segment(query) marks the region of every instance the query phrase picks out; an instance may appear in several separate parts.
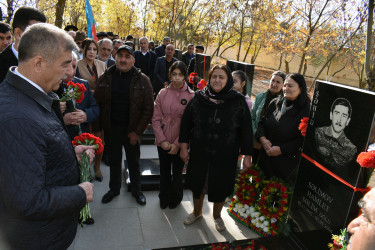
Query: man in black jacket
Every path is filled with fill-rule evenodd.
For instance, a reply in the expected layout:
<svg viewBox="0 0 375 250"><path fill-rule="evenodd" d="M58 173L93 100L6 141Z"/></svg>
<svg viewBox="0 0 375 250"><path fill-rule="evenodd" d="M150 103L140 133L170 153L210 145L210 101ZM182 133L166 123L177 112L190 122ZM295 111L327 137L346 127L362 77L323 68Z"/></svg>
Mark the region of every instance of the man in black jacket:
<svg viewBox="0 0 375 250"><path fill-rule="evenodd" d="M187 51L182 54L182 60L185 64L187 68L188 67L190 62L193 57L194 59L194 44L189 44L187 47Z"/></svg>
<svg viewBox="0 0 375 250"><path fill-rule="evenodd" d="M11 29L10 25L6 23L0 22L0 53L6 49L12 42L12 38Z"/></svg>
<svg viewBox="0 0 375 250"><path fill-rule="evenodd" d="M153 74L157 57L156 53L148 49L149 44L148 39L149 38L143 37L139 39L139 44L141 49L139 51L135 51L135 66L136 68L140 68L142 72L143 73L149 77L152 82L153 76Z"/></svg>
<svg viewBox="0 0 375 250"><path fill-rule="evenodd" d="M164 37L163 40L163 44L159 46L155 49L155 54L156 52L158 58L159 57L165 56L165 53L166 47L169 43L170 45L170 38L168 37Z"/></svg>
<svg viewBox="0 0 375 250"><path fill-rule="evenodd" d="M93 200L93 185L88 182L79 183L79 169L78 160L85 151L92 161L94 154L93 146L82 146L73 147L64 126L58 97L50 91L56 90L71 65L72 57L72 51L76 46L72 38L64 31L50 24L35 24L26 29L19 44L19 67L12 67L8 72L4 81L0 86L0 146L0 238L4 238L5 246L0 245L0 249L67 249L75 237L80 210L86 203Z"/></svg>
<svg viewBox="0 0 375 250"><path fill-rule="evenodd" d="M164 56L157 58L156 65L155 64L154 74L153 89L155 96L159 93L160 90L168 85L168 80L169 82L168 75L169 69L172 64L178 60L177 58L173 57L175 50L174 46L172 44L168 44L166 48L166 52L165 56Z"/></svg>
<svg viewBox="0 0 375 250"><path fill-rule="evenodd" d="M18 48L21 37L26 27L35 23L42 22L46 22L46 18L44 14L38 10L31 7L23 6L16 11L14 15L12 26L13 29L14 43L8 46L0 55L0 83L3 81L8 71L11 66L18 66Z"/></svg>

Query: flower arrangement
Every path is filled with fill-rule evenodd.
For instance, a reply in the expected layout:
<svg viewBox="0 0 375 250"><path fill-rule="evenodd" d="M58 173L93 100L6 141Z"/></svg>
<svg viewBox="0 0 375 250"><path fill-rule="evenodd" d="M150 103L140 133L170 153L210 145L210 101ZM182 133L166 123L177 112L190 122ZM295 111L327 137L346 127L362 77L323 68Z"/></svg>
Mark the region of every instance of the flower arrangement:
<svg viewBox="0 0 375 250"><path fill-rule="evenodd" d="M71 81L69 81L67 85L67 89L64 92L62 97L60 101L64 102L66 101L73 100L77 103L81 103L84 97L84 93L86 90L84 84L79 83L75 83Z"/></svg>
<svg viewBox="0 0 375 250"><path fill-rule="evenodd" d="M300 130L302 135L305 136L306 134L307 127L309 119L308 117L303 117L301 120L301 122L299 126L299 130Z"/></svg>
<svg viewBox="0 0 375 250"><path fill-rule="evenodd" d="M193 85L193 87L194 85L195 87L198 82L198 73L194 72L192 72L189 77L189 83Z"/></svg>
<svg viewBox="0 0 375 250"><path fill-rule="evenodd" d="M201 81L197 83L197 88L201 90L207 86L207 81L206 81L203 79L201 79Z"/></svg>
<svg viewBox="0 0 375 250"><path fill-rule="evenodd" d="M216 250L252 250L256 249L263 250L267 250L265 247L261 246L256 246L256 244L254 240L250 240L252 241L242 244L238 245L231 243L222 243L216 244L212 243L209 249ZM258 248L255 248L256 247Z"/></svg>
<svg viewBox="0 0 375 250"><path fill-rule="evenodd" d="M103 150L104 148L102 142L100 138L88 133L83 133L80 135L73 138L75 139L71 142L74 146L83 145L90 146L95 145L94 150L95 148L95 153L96 155L100 154ZM81 160L79 164L80 170L80 182L85 182L90 180L90 177L89 158L84 151L81 157ZM85 206L82 208L80 212L80 216L81 224L87 220L87 218L91 218L90 208L88 203L86 202Z"/></svg>
<svg viewBox="0 0 375 250"><path fill-rule="evenodd" d="M330 250L346 250L347 248L347 242L348 244L346 237L346 232L347 232L346 228L342 230L341 231L341 235L332 235L332 237L333 243L329 243L328 246Z"/></svg>
<svg viewBox="0 0 375 250"><path fill-rule="evenodd" d="M277 235L283 225L286 218L289 204L290 192L286 183L279 179L273 178L270 180L266 180L262 172L257 165L248 170L244 171L239 174L235 195L231 200L228 211L231 216L247 226L262 236L270 236Z"/></svg>
<svg viewBox="0 0 375 250"><path fill-rule="evenodd" d="M370 167L375 168L375 144L371 144L368 148L368 151L366 152L361 152L357 157L357 161L360 165L361 167L370 168Z"/></svg>

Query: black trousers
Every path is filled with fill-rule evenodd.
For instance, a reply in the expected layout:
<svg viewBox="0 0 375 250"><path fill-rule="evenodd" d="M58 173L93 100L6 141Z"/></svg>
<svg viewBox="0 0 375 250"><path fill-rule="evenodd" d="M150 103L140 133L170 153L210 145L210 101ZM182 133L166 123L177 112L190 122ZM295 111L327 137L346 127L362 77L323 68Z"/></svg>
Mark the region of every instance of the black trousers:
<svg viewBox="0 0 375 250"><path fill-rule="evenodd" d="M160 188L159 199L162 201L166 201L170 203L179 204L183 197L182 171L183 169L184 163L179 156L179 152L174 155L168 154L168 151L163 150L161 147L157 147L158 152L159 156L160 168Z"/></svg>
<svg viewBox="0 0 375 250"><path fill-rule="evenodd" d="M140 158L140 147L139 143L131 146L126 127L117 126L112 124L111 127L111 134L106 137L106 141L109 145L110 150L109 154L110 166L110 176L109 187L111 191L115 192L119 192L121 188L122 178L122 146L125 149L126 157L129 173L131 184L131 189L133 194L136 195L141 191L140 170L139 160Z"/></svg>

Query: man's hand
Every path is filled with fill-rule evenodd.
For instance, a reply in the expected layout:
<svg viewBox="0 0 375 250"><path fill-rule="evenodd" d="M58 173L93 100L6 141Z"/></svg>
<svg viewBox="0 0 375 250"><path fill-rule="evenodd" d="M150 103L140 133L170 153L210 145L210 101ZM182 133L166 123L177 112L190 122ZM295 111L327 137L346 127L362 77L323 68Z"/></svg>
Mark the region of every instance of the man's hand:
<svg viewBox="0 0 375 250"><path fill-rule="evenodd" d="M168 141L163 141L161 144L162 149L166 151L170 150L171 146Z"/></svg>
<svg viewBox="0 0 375 250"><path fill-rule="evenodd" d="M92 146L79 145L75 147L75 153L77 158L79 162L81 161L81 157L84 152L87 153L85 154L89 157L90 165L95 157L95 154L94 145Z"/></svg>
<svg viewBox="0 0 375 250"><path fill-rule="evenodd" d="M134 132L130 132L128 135L128 136L130 140L130 144L134 146L135 144L136 146L137 141L140 145L140 137Z"/></svg>
<svg viewBox="0 0 375 250"><path fill-rule="evenodd" d="M64 113L66 109L66 102L60 102L60 107L61 113Z"/></svg>
<svg viewBox="0 0 375 250"><path fill-rule="evenodd" d="M244 156L243 165L243 170L247 170L247 169L251 168L252 164L253 165L252 161L252 157L247 155Z"/></svg>
<svg viewBox="0 0 375 250"><path fill-rule="evenodd" d="M72 123L74 122L72 118L72 113L66 113L63 117L63 118L65 125L76 125Z"/></svg>
<svg viewBox="0 0 375 250"><path fill-rule="evenodd" d="M260 139L260 141L265 151L268 151L272 146L272 144L266 137L262 136Z"/></svg>
<svg viewBox="0 0 375 250"><path fill-rule="evenodd" d="M86 202L92 202L93 200L93 189L94 185L92 183L88 182L82 182L84 183L80 183L79 186L85 191L86 195Z"/></svg>
<svg viewBox="0 0 375 250"><path fill-rule="evenodd" d="M179 149L179 147L178 146L174 144L170 144L171 148L169 152L167 153L170 154L177 154L177 153Z"/></svg>
<svg viewBox="0 0 375 250"><path fill-rule="evenodd" d="M74 118L76 123L80 124L86 122L87 120L87 116L85 112L81 110L77 109L76 110L75 112L71 112L74 114L72 114Z"/></svg>
<svg viewBox="0 0 375 250"><path fill-rule="evenodd" d="M279 146L273 146L268 150L266 152L268 156L278 156L282 154L281 150Z"/></svg>

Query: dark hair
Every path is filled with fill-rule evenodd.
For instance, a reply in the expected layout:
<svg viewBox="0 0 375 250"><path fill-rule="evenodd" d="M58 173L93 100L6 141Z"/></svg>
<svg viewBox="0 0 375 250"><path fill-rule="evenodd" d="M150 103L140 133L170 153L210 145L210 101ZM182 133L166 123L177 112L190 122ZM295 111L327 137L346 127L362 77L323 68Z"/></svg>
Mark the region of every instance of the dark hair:
<svg viewBox="0 0 375 250"><path fill-rule="evenodd" d="M26 6L22 6L15 12L12 25L13 30L14 32L15 28L19 28L23 31L25 31L26 27L28 26L30 21L35 20L44 23L46 22L46 17L42 12L35 8Z"/></svg>
<svg viewBox="0 0 375 250"><path fill-rule="evenodd" d="M233 89L233 79L230 68L226 65L220 64L216 64L210 69L209 73L209 77L207 87L211 93L216 93L217 96L222 96L226 95L229 91ZM213 90L210 82L212 74L213 74L214 70L215 70L218 69L224 70L228 78L225 87L218 93ZM234 92L236 92L235 90Z"/></svg>
<svg viewBox="0 0 375 250"><path fill-rule="evenodd" d="M194 46L194 44L188 44L187 47Z"/></svg>
<svg viewBox="0 0 375 250"><path fill-rule="evenodd" d="M233 72L232 71L232 75L234 75L238 77L240 79L241 83L244 81L245 81L245 84L242 89L242 94L245 96L247 93L247 87L246 89L247 82L247 78L245 73L241 70L237 70Z"/></svg>
<svg viewBox="0 0 375 250"><path fill-rule="evenodd" d="M130 41L127 41L126 40L125 45L129 45L127 46L133 47L134 45L134 43Z"/></svg>
<svg viewBox="0 0 375 250"><path fill-rule="evenodd" d="M169 79L171 80L171 77L172 73L176 68L179 69L184 76L184 78L186 81L188 76L187 72L187 68L184 62L180 61L177 61L173 63L170 68L168 74Z"/></svg>
<svg viewBox="0 0 375 250"><path fill-rule="evenodd" d="M198 49L205 51L204 50L204 46L200 45L196 45L195 48Z"/></svg>
<svg viewBox="0 0 375 250"><path fill-rule="evenodd" d="M347 107L348 107L348 118L351 118L352 110L351 104L350 103L347 99L343 98L337 98L333 103L331 107L331 112L332 114L334 109L337 105L341 105Z"/></svg>
<svg viewBox="0 0 375 250"><path fill-rule="evenodd" d="M283 79L283 83L284 82L286 78L286 74L284 72L280 71L274 71L276 72L272 73L272 76L277 75L275 76L279 76Z"/></svg>
<svg viewBox="0 0 375 250"><path fill-rule="evenodd" d="M152 41L150 41L149 44L150 45L154 46L154 42Z"/></svg>
<svg viewBox="0 0 375 250"><path fill-rule="evenodd" d="M0 22L0 33L6 33L10 31L11 31L11 26L9 24L2 22Z"/></svg>
<svg viewBox="0 0 375 250"><path fill-rule="evenodd" d="M304 76L298 73L291 73L293 74L288 74L285 79L292 79L296 82L297 82L301 90L301 92L299 96L297 98L296 103L301 107L305 105L305 103L310 101L310 100L307 93L307 87L306 82Z"/></svg>
<svg viewBox="0 0 375 250"><path fill-rule="evenodd" d="M99 50L99 47L97 43L94 39L90 38L86 38L82 43L82 48L84 49L83 54L83 58L86 58L86 54L88 49L91 44L94 44L96 46L97 52L98 54Z"/></svg>
<svg viewBox="0 0 375 250"><path fill-rule="evenodd" d="M128 35L126 38L126 40L133 40L134 39L132 35Z"/></svg>
<svg viewBox="0 0 375 250"><path fill-rule="evenodd" d="M228 79L231 74L231 72L228 66L226 65L221 64L217 64L215 65L210 69L209 74L209 78L210 80L213 73L213 71L217 69L221 69L224 70L227 75Z"/></svg>
<svg viewBox="0 0 375 250"><path fill-rule="evenodd" d="M167 40L171 40L170 37L165 37L164 36L163 41Z"/></svg>

